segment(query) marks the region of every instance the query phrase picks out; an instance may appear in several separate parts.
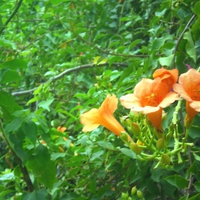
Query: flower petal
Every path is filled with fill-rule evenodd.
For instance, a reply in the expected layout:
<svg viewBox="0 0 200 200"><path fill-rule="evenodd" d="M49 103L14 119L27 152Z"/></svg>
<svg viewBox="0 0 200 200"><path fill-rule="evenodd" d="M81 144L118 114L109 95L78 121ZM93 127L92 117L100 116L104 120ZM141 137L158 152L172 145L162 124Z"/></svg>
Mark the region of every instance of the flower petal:
<svg viewBox="0 0 200 200"><path fill-rule="evenodd" d="M198 112L200 112L200 101L192 101L190 104L190 106Z"/></svg>
<svg viewBox="0 0 200 200"><path fill-rule="evenodd" d="M116 96L114 95L110 96L112 95L107 95L106 99L104 101L100 107L99 110L101 112L105 112L114 113L114 112L117 108L118 100Z"/></svg>
<svg viewBox="0 0 200 200"><path fill-rule="evenodd" d="M152 113L157 111L161 108L158 107L147 106L143 107L135 107L131 109L132 111L141 112L144 114Z"/></svg>
<svg viewBox="0 0 200 200"><path fill-rule="evenodd" d="M181 94L179 95L184 99L188 101L192 101L192 100L188 94L187 94L182 85L178 84L174 84L173 87L173 91L179 93L177 94Z"/></svg>
<svg viewBox="0 0 200 200"><path fill-rule="evenodd" d="M200 74L197 70L193 69L189 69L187 73L182 74L179 79L179 84L182 85L182 86L187 94L191 97L191 99L195 100L197 99L193 99L193 95L194 89L195 89L199 88L200 90Z"/></svg>
<svg viewBox="0 0 200 200"><path fill-rule="evenodd" d="M159 108L156 112L150 113L147 114L147 116L152 125L158 130L162 131L162 108Z"/></svg>
<svg viewBox="0 0 200 200"><path fill-rule="evenodd" d="M122 106L124 106L124 107L129 109L135 107L139 107L141 106L140 101L134 94L128 94L124 96L123 95L120 99L120 103L121 101Z"/></svg>
<svg viewBox="0 0 200 200"><path fill-rule="evenodd" d="M153 77L155 80L155 78L159 77L162 79L160 80L171 79L172 81L172 85L177 82L178 78L178 70L176 69L168 70L164 68L160 68L162 69L158 69L153 73Z"/></svg>
<svg viewBox="0 0 200 200"><path fill-rule="evenodd" d="M84 126L82 131L85 132L91 131L98 127L100 125L99 114L99 110L95 108L91 109L91 110L80 115L80 120L81 122Z"/></svg>
<svg viewBox="0 0 200 200"><path fill-rule="evenodd" d="M118 100L115 95L111 95L113 96L108 95L102 104L99 109L94 108L87 112L80 115L80 120L83 125L84 125L83 130L83 132L91 131L98 127L100 125L104 126L106 128L117 135L120 136L121 132L125 132L125 131L121 124L117 121L113 115L113 113L116 109L117 108Z"/></svg>
<svg viewBox="0 0 200 200"><path fill-rule="evenodd" d="M159 107L165 108L166 107L173 103L175 101L179 99L179 94L173 92L169 92L161 102L159 105Z"/></svg>

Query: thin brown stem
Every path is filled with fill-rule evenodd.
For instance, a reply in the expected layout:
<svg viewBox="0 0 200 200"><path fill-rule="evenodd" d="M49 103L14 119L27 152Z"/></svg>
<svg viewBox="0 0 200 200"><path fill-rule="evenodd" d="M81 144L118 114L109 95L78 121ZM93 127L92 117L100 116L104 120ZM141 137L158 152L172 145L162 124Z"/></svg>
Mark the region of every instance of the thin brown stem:
<svg viewBox="0 0 200 200"><path fill-rule="evenodd" d="M0 129L2 133L2 135L1 135L3 139L10 149L15 158L15 159L19 166L23 175L23 178L27 185L28 191L30 192L34 191L34 186L30 178L27 168L23 165L22 161L18 155L16 154L14 150L9 143L5 135L2 122L0 119Z"/></svg>
<svg viewBox="0 0 200 200"><path fill-rule="evenodd" d="M65 75L75 71L78 71L83 69L96 67L100 67L108 65L110 65L109 63L104 63L100 64L87 64L76 67L69 69L66 70L54 77L50 80L51 83L65 76ZM15 92L12 93L13 96L19 96L29 94L35 91L38 87L34 87L36 88L33 88L29 90L27 90ZM128 65L129 64L121 63L112 63L111 65L114 66L122 66L127 67ZM44 83L40 83L43 84L49 83L49 81L48 81Z"/></svg>
<svg viewBox="0 0 200 200"><path fill-rule="evenodd" d="M0 34L2 34L2 33L10 21L11 21L18 11L21 5L23 0L20 0L16 6L14 10L10 16L4 24L1 30L0 29Z"/></svg>
<svg viewBox="0 0 200 200"><path fill-rule="evenodd" d="M174 50L174 56L172 62L172 68L175 68L175 63L176 53L178 49L180 43L182 39L184 34L187 30L192 22L196 16L195 13L190 19L186 25L184 29L179 37L177 41L177 43Z"/></svg>
<svg viewBox="0 0 200 200"><path fill-rule="evenodd" d="M188 186L186 190L186 194L187 198L186 200L190 199L189 198L190 190L192 188L193 184L193 174L191 171L189 177L189 182ZM191 150L189 146L188 149L188 156L190 167L192 165L192 161Z"/></svg>

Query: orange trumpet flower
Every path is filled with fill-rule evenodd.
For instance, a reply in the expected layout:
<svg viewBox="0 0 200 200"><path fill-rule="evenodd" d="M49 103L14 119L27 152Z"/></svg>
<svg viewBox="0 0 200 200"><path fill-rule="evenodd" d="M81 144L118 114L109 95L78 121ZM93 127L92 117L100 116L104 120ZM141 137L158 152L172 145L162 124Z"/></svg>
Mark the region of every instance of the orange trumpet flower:
<svg viewBox="0 0 200 200"><path fill-rule="evenodd" d="M144 78L135 86L134 91L134 93L123 96L120 98L121 104L125 107L137 112L142 112L142 113L147 115L147 117L151 123L157 130L162 131L162 108L164 108L168 106L176 100L177 100L179 95L173 92L169 92L168 86L159 78L154 79L154 80Z"/></svg>
<svg viewBox="0 0 200 200"><path fill-rule="evenodd" d="M98 127L100 125L104 126L106 128L118 136L120 136L121 132L125 132L124 128L122 126L116 119L113 115L114 112L117 108L118 100L115 95L107 95L106 99L104 101L100 107L101 108L94 108L89 111L84 113L80 115L80 120L81 122L84 126L82 131L85 132L91 131Z"/></svg>
<svg viewBox="0 0 200 200"><path fill-rule="evenodd" d="M187 72L183 74L179 77L179 84L175 84L173 87L173 90L178 93L179 93L182 98L186 100L186 110L185 125L188 126L190 125L193 120L193 119L198 112L200 112L200 74L197 70L193 69L189 69L188 72Z"/></svg>
<svg viewBox="0 0 200 200"><path fill-rule="evenodd" d="M164 68L160 68L162 69L158 69L153 73L153 77L154 79L159 77L160 79L161 77L161 81L167 85L170 91L171 89L171 88L173 85L174 84L177 82L178 78L178 70L176 69L168 70Z"/></svg>

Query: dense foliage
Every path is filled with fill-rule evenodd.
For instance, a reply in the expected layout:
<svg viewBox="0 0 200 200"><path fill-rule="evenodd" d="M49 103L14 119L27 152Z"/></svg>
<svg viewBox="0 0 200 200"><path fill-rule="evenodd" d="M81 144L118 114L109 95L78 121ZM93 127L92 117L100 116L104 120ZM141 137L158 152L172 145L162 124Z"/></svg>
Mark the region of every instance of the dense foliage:
<svg viewBox="0 0 200 200"><path fill-rule="evenodd" d="M184 140L183 148L172 158L168 158L160 164L156 159L141 159L122 139L101 126L91 132L86 133L82 131L83 126L80 122L80 115L92 108L98 108L109 94L115 94L117 98L133 92L135 85L144 78L151 78L155 70L163 66L168 69L178 69L180 75L187 72L189 68L199 69L200 59L200 1L180 0L139 0L79 0L1 0L0 7L0 125L0 199L34 200L43 199L63 200L68 199L85 200L116 199L120 200L137 199L166 199L194 200L200 198L200 154L199 141L200 135L199 114L196 115L191 127L185 127L184 123L185 109L185 101L177 101L165 109L166 118L163 122L163 129L166 136L172 126L180 134L178 140L182 141L188 130L187 141ZM126 127L123 115L131 119L130 112L119 103L114 116ZM170 149L174 144L168 143Z"/></svg>

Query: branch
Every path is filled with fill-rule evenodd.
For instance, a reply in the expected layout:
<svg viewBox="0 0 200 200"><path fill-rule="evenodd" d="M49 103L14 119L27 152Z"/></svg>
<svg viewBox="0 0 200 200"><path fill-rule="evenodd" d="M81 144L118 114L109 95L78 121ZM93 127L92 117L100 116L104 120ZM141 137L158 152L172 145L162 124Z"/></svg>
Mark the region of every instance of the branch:
<svg viewBox="0 0 200 200"><path fill-rule="evenodd" d="M30 192L34 191L34 186L32 182L27 169L26 166L24 166L20 157L15 153L14 149L13 149L8 141L8 140L4 132L2 121L0 119L0 129L2 133L1 137L2 137L5 142L11 150L11 151L13 154L15 158L15 159L19 166L23 175L23 178L26 183L29 193Z"/></svg>
<svg viewBox="0 0 200 200"><path fill-rule="evenodd" d="M100 64L87 64L76 67L69 69L67 69L61 73L54 77L48 81L44 82L45 85L46 83L51 82L51 83L61 78L67 74L72 73L70 72L78 71L83 69L97 67L101 67L107 65L109 65L109 63L104 63ZM35 88L28 90L21 91L15 92L12 93L13 96L19 96L29 94L35 91L38 87L35 87ZM113 63L110 65L115 66L122 66L127 67L128 65L129 64L121 63Z"/></svg>
<svg viewBox="0 0 200 200"><path fill-rule="evenodd" d="M3 26L4 27L0 30L0 34L2 34L3 30L5 29L8 24L12 19L15 15L19 9L21 5L23 0L20 0L17 5L13 12L12 13Z"/></svg>
<svg viewBox="0 0 200 200"><path fill-rule="evenodd" d="M71 28L70 31L74 33L78 38L87 44L93 47L94 48L95 48L103 53L107 54L108 55L112 55L122 57L139 57L144 58L149 57L149 55L137 54L131 55L133 54L121 54L110 52L109 50L105 50L101 48L96 45L92 44L94 43L89 42L82 37L78 34L76 34ZM157 56L159 56L158 54Z"/></svg>
<svg viewBox="0 0 200 200"><path fill-rule="evenodd" d="M179 37L177 41L177 43L174 50L174 56L172 62L172 68L175 68L174 63L175 65L175 59L176 53L178 49L178 47L182 38L184 34L187 30L189 27L191 23L194 19L196 17L195 13L190 19L186 25L183 31Z"/></svg>

